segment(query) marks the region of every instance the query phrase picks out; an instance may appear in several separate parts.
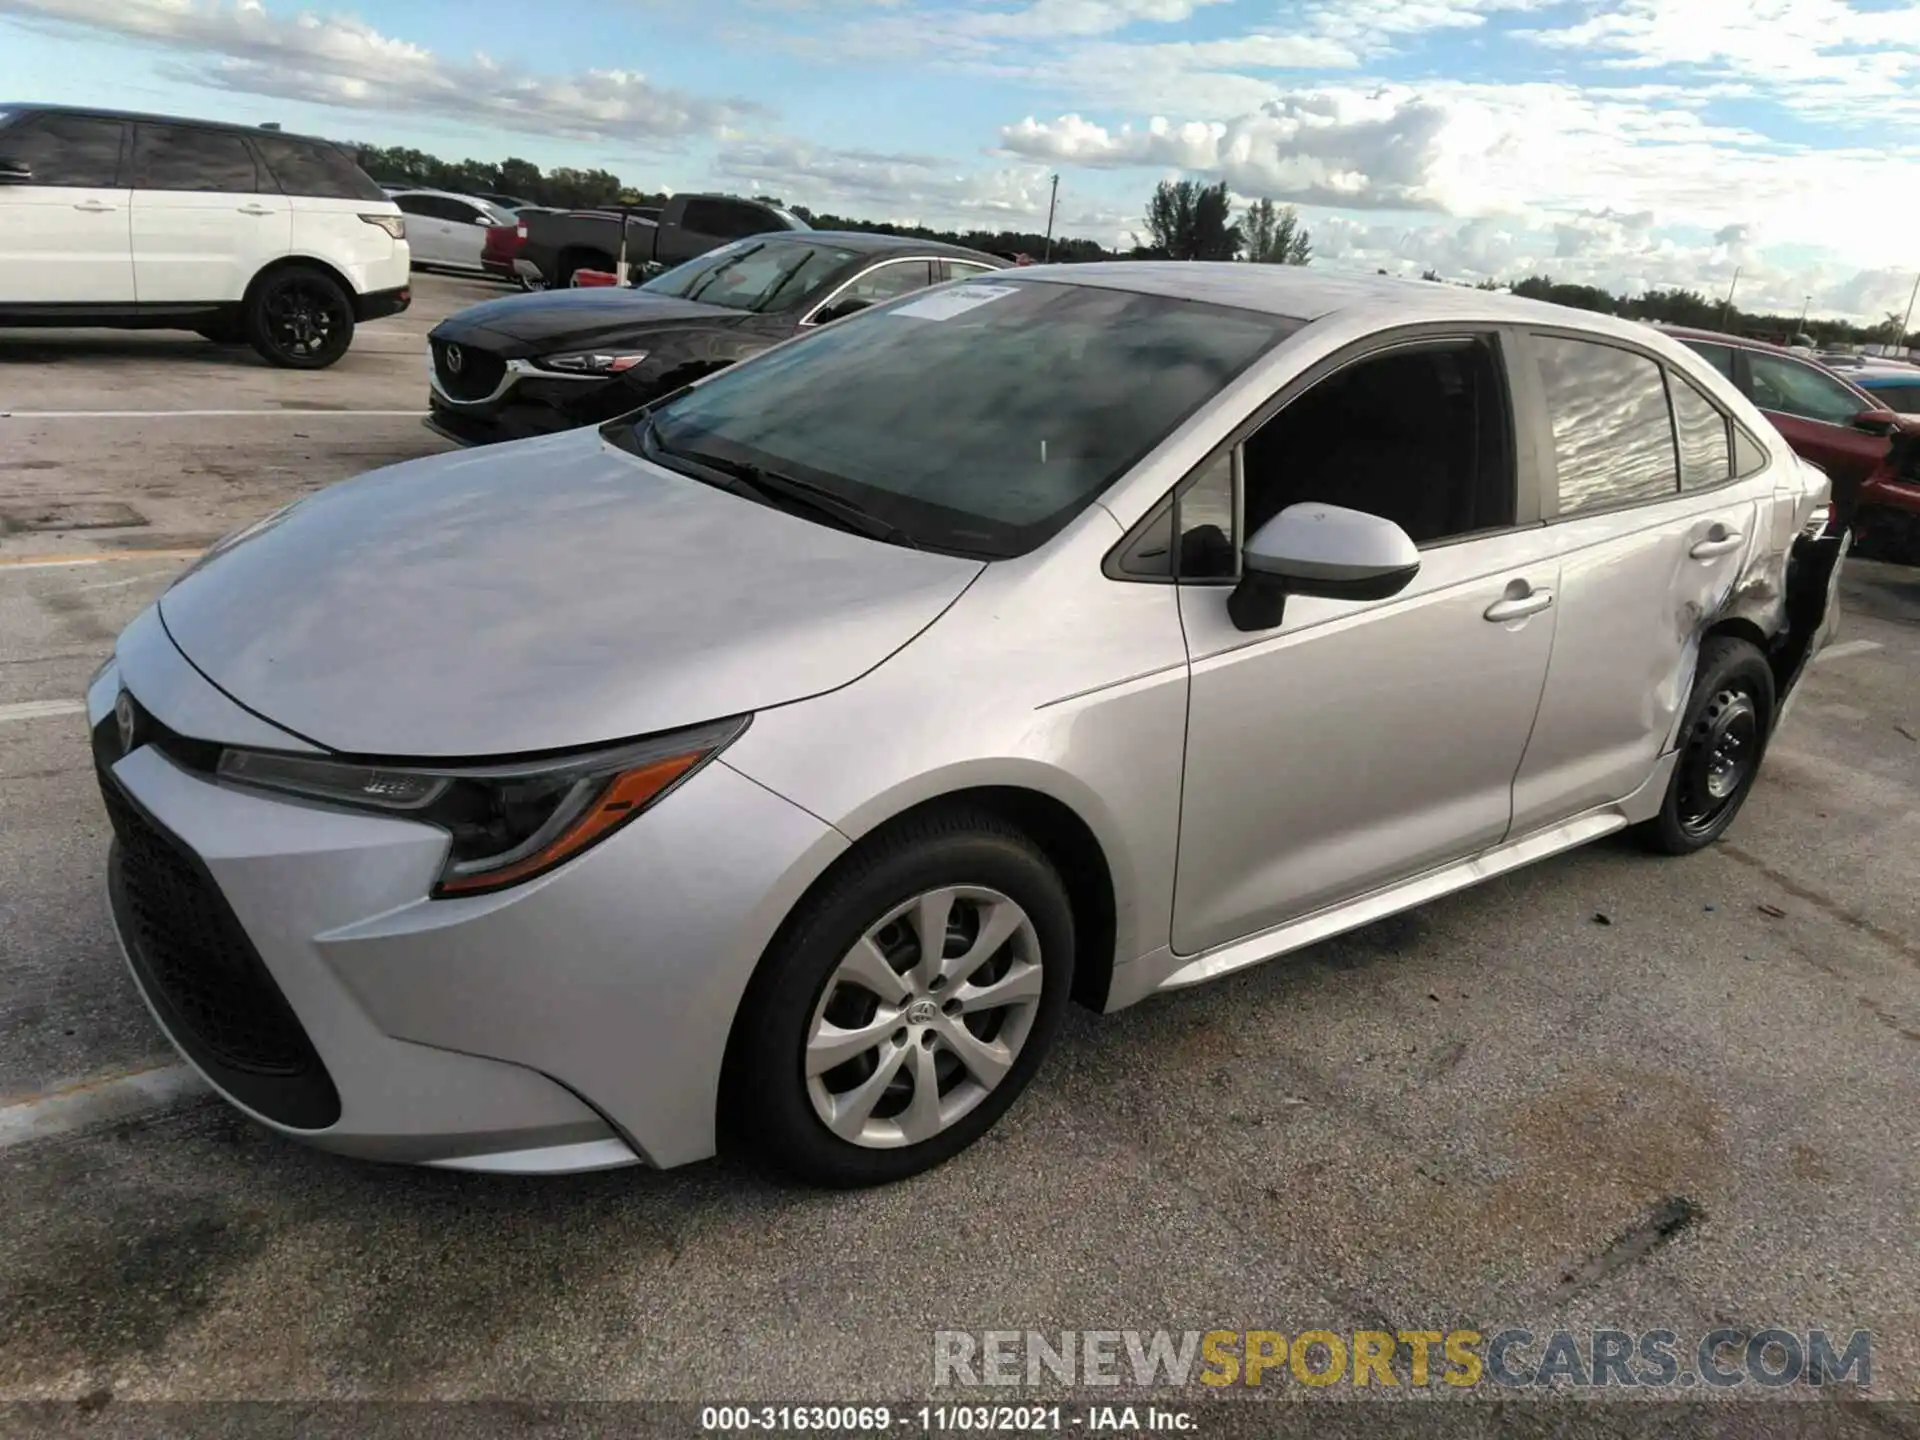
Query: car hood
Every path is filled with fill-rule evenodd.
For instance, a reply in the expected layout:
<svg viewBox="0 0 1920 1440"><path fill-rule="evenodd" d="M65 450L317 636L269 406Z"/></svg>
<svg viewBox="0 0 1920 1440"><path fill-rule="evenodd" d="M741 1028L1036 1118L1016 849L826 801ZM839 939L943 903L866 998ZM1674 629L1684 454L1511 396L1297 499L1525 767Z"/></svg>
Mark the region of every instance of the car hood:
<svg viewBox="0 0 1920 1440"><path fill-rule="evenodd" d="M550 350L554 342L589 344L658 327L733 326L753 318L750 312L616 287L590 287L506 297L467 308L444 320L431 333L433 339L479 344L514 359L517 346L529 352Z"/></svg>
<svg viewBox="0 0 1920 1440"><path fill-rule="evenodd" d="M243 706L322 747L349 754L403 758L485 758L592 745L762 709L841 687L871 669L929 625L980 573L983 563L880 543L739 497L632 457L591 430L409 462L319 492L213 550L162 597L159 613L175 643L205 676Z"/></svg>

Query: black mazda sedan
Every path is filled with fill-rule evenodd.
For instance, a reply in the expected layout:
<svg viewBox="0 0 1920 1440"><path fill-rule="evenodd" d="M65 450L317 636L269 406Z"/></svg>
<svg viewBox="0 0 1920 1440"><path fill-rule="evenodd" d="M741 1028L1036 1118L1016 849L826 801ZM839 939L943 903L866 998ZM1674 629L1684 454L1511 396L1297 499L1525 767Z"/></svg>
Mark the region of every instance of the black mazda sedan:
<svg viewBox="0 0 1920 1440"><path fill-rule="evenodd" d="M927 240L878 234L812 231L771 233L733 241L635 287L580 288L503 298L467 308L443 321L430 334L430 428L465 445L515 439L605 421L806 330L900 295L1008 265L992 255Z"/></svg>

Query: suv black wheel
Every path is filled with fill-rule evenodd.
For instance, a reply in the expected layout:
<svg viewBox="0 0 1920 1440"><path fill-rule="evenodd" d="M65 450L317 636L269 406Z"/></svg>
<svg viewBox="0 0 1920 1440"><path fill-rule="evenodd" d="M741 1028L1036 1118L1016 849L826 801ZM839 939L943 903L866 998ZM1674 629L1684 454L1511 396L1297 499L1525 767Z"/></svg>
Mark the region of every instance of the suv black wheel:
<svg viewBox="0 0 1920 1440"><path fill-rule="evenodd" d="M244 321L248 343L272 365L298 369L320 369L334 364L349 350L356 322L351 298L341 285L325 272L307 266L288 266L257 280L247 301Z"/></svg>
<svg viewBox="0 0 1920 1440"><path fill-rule="evenodd" d="M1709 639L1702 647L1697 675L1682 724L1679 756L1659 815L1635 828L1637 837L1653 851L1678 855L1696 852L1723 836L1744 803L1758 775L1773 723L1775 700L1773 675L1760 651L1748 641L1723 636Z"/></svg>
<svg viewBox="0 0 1920 1440"><path fill-rule="evenodd" d="M1060 1025L1072 983L1074 924L1067 893L1053 865L1026 835L989 812L959 810L907 821L861 846L785 926L751 985L729 1045L721 1118L727 1147L760 1164L816 1185L847 1187L897 1181L942 1163L979 1138L1007 1109L1036 1072Z"/></svg>

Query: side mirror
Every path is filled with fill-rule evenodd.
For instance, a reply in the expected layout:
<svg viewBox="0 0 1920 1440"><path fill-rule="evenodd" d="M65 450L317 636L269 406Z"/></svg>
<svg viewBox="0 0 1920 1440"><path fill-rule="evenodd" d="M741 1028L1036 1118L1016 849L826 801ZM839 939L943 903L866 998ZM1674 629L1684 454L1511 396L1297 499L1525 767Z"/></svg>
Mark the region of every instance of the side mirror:
<svg viewBox="0 0 1920 1440"><path fill-rule="evenodd" d="M1877 408L1863 411L1853 417L1851 423L1854 428L1868 434L1885 437L1897 434L1901 428L1900 418L1892 411Z"/></svg>
<svg viewBox="0 0 1920 1440"><path fill-rule="evenodd" d="M872 302L854 298L844 298L825 309L813 318L815 324L827 324L869 307Z"/></svg>
<svg viewBox="0 0 1920 1440"><path fill-rule="evenodd" d="M1328 504L1304 503L1287 507L1258 530L1243 550L1241 579L1229 598L1229 616L1244 632L1271 629L1283 622L1286 596L1296 594L1357 601L1388 598L1404 589L1419 571L1420 559L1416 545L1400 526L1379 516Z"/></svg>
<svg viewBox="0 0 1920 1440"><path fill-rule="evenodd" d="M12 184L31 183L34 177L31 167L24 162L6 157L0 157L0 184Z"/></svg>

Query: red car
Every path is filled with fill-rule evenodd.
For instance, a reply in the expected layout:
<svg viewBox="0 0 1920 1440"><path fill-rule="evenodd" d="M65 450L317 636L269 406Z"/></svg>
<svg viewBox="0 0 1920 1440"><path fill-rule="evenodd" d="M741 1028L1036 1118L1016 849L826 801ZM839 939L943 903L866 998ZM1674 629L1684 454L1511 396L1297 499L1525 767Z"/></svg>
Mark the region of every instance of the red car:
<svg viewBox="0 0 1920 1440"><path fill-rule="evenodd" d="M1665 332L1699 353L1731 380L1770 419L1795 452L1825 469L1832 482L1836 521L1851 526L1858 554L1920 564L1920 416L1897 415L1840 375L1807 358L1768 343L1714 332L1668 327Z"/></svg>

